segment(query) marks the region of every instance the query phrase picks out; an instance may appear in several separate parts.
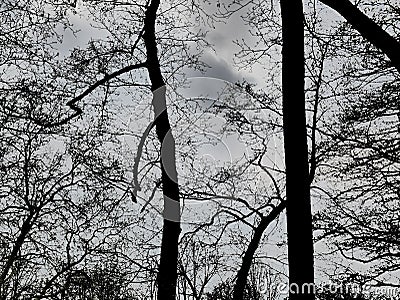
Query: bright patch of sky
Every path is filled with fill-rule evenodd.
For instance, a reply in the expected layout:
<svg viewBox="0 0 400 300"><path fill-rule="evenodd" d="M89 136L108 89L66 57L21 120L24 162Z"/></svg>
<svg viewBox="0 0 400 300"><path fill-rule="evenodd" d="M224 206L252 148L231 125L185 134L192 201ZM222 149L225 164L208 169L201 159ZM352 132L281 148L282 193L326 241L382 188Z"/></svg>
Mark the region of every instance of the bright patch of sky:
<svg viewBox="0 0 400 300"><path fill-rule="evenodd" d="M249 10L247 5L228 17L219 19L203 28L207 32L206 39L213 47L205 49L201 59L209 66L204 74L190 70L186 73L189 77L194 76L201 76L215 78L225 80L233 83L244 80L261 85L264 78L262 69L256 66L251 69L240 69L235 63L234 59L236 53L240 50L239 46L235 44L235 40L239 40L244 39L249 41L253 39L242 18ZM207 13L212 14L217 13L220 9L224 10L224 2L226 9L231 1L222 1L212 2L211 4L203 3L204 9Z"/></svg>

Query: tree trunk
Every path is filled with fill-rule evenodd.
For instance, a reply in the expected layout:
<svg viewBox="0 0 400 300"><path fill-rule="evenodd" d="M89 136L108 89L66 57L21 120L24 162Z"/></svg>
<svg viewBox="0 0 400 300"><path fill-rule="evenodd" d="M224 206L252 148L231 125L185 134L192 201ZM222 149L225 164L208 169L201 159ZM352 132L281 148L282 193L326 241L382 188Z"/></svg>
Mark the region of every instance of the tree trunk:
<svg viewBox="0 0 400 300"><path fill-rule="evenodd" d="M161 145L161 157L162 185L164 201L164 210L163 231L161 247L160 261L157 280L158 286L157 299L162 300L176 300L178 248L178 243L180 231L180 212L179 191L175 160L175 142L171 131L166 104L166 87L161 73L159 61L157 54L157 47L155 33L155 23L157 10L161 1L157 0L153 0L148 7L146 12L144 32L143 36L147 53L147 60L146 64L151 82L153 94L153 105L155 116L155 123L157 135Z"/></svg>
<svg viewBox="0 0 400 300"><path fill-rule="evenodd" d="M31 230L34 222L34 219L35 213L33 209L31 209L27 217L24 221L21 227L20 233L14 245L10 255L7 260L4 267L1 271L0 278L0 293L7 278L7 276L14 263L17 259L18 258L18 254L20 251L24 243L26 238Z"/></svg>
<svg viewBox="0 0 400 300"><path fill-rule="evenodd" d="M281 0L282 32L283 43L282 56L282 79L283 101L283 118L286 177L288 253L289 273L289 300L311 300L315 299L313 288L314 276L313 242L308 160L304 83L304 44L303 9L301 0Z"/></svg>
<svg viewBox="0 0 400 300"><path fill-rule="evenodd" d="M242 300L244 296L244 293L247 281L248 274L250 269L255 252L259 245L261 239L264 232L271 222L275 220L284 209L286 205L286 202L281 202L278 206L273 209L267 216L263 216L259 224L255 230L254 234L248 246L243 259L242 264L237 274L237 278L235 284L233 292L233 300Z"/></svg>

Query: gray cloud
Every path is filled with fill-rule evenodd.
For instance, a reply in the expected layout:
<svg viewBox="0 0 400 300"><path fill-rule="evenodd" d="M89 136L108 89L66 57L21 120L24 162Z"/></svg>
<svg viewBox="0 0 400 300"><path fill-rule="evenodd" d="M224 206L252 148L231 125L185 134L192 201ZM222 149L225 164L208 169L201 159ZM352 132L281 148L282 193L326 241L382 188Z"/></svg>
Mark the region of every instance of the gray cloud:
<svg viewBox="0 0 400 300"><path fill-rule="evenodd" d="M204 75L205 76L216 78L228 81L233 83L242 79L243 76L239 72L234 69L232 65L227 62L224 58L216 56L208 52L203 55L202 59L209 67Z"/></svg>
<svg viewBox="0 0 400 300"><path fill-rule="evenodd" d="M240 81L244 79L253 83L255 80L249 73L245 73L237 70L232 63L228 62L229 57L220 56L216 53L210 51L206 51L201 57L201 61L205 63L208 67L203 72L192 70L187 70L186 75L189 77L208 77L215 78L227 81L233 83Z"/></svg>

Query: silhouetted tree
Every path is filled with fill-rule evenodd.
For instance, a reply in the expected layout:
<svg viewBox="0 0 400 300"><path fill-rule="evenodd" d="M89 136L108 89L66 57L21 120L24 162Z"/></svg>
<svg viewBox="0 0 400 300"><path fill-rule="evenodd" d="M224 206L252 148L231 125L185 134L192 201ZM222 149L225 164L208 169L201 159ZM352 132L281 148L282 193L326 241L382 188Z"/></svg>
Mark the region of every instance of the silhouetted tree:
<svg viewBox="0 0 400 300"><path fill-rule="evenodd" d="M305 62L304 55L303 1L294 1L281 0L282 28L282 74L283 120L286 175L286 200L288 247L289 279L289 284L294 287L293 292L289 294L289 300L304 299L314 299L313 289L314 279L314 269L312 225L308 156L304 83L305 72L304 67ZM306 285L311 284L310 289Z"/></svg>

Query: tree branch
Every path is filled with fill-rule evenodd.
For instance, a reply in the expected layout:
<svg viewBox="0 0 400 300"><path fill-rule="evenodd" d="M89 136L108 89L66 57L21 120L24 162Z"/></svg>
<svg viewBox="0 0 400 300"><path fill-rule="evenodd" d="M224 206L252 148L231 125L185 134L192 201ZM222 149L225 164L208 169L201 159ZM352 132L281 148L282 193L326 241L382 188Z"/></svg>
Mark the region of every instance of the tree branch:
<svg viewBox="0 0 400 300"><path fill-rule="evenodd" d="M266 216L263 216L259 224L255 230L254 234L247 248L244 256L242 262L242 264L237 274L237 278L235 283L233 295L233 300L240 300L244 299L244 293L248 275L252 262L255 252L258 247L264 232L267 228L279 215L286 207L286 202L282 201L278 206L274 207L270 213Z"/></svg>
<svg viewBox="0 0 400 300"><path fill-rule="evenodd" d="M60 121L54 123L50 123L39 120L32 118L32 120L38 125L43 126L47 128L63 125L67 123L74 118L82 114L83 112L81 108L76 105L76 103L84 98L94 91L95 89L113 79L123 74L131 71L137 69L141 68L146 67L147 63L138 63L140 64L130 65L123 68L110 74L106 74L103 78L98 81L90 86L82 93L66 103L69 108L74 111L74 113Z"/></svg>
<svg viewBox="0 0 400 300"><path fill-rule="evenodd" d="M392 62L392 64L400 74L400 43L375 22L362 12L348 0L319 0L324 4L330 7L340 14L350 24L366 39L376 47L384 52Z"/></svg>

